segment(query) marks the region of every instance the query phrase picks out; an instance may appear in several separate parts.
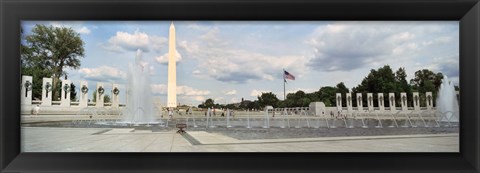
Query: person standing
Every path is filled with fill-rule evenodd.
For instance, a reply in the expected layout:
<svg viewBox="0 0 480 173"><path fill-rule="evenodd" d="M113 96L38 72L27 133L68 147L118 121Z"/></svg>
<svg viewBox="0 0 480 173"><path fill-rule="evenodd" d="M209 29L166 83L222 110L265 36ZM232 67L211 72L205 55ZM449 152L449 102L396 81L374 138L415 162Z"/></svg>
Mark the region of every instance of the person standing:
<svg viewBox="0 0 480 173"><path fill-rule="evenodd" d="M173 117L173 109L172 111L169 107L168 115L169 114L170 119L174 118Z"/></svg>
<svg viewBox="0 0 480 173"><path fill-rule="evenodd" d="M40 109L39 105L35 105L37 106L33 109L35 110L33 111L36 116L39 114L40 110Z"/></svg>

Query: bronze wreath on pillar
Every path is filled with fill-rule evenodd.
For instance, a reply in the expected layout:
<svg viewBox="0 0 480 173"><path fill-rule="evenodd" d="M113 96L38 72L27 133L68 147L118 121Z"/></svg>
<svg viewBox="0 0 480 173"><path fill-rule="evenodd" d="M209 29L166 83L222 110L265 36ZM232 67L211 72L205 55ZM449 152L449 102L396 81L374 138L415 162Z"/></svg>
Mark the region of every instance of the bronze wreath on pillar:
<svg viewBox="0 0 480 173"><path fill-rule="evenodd" d="M65 92L71 91L70 90L70 86L67 84L65 84L63 88Z"/></svg>
<svg viewBox="0 0 480 173"><path fill-rule="evenodd" d="M65 92L65 100L67 97L67 93L70 92L70 85L69 84L65 84L63 88Z"/></svg>
<svg viewBox="0 0 480 173"><path fill-rule="evenodd" d="M28 92L29 91L32 90L32 83L31 82L27 80L24 85L24 86Z"/></svg>
<svg viewBox="0 0 480 173"><path fill-rule="evenodd" d="M50 82L46 82L45 86L45 90L48 92L52 91L52 84L51 86Z"/></svg>
<svg viewBox="0 0 480 173"><path fill-rule="evenodd" d="M52 84L51 86L50 82L46 82L45 86L46 94L47 99L48 98L48 94L51 90L52 92Z"/></svg>
<svg viewBox="0 0 480 173"><path fill-rule="evenodd" d="M87 93L89 89L88 88L86 85L83 85L81 89L81 92L85 94Z"/></svg>
<svg viewBox="0 0 480 173"><path fill-rule="evenodd" d="M24 85L25 89L26 89L25 96L26 98L28 95L28 91L32 90L32 83L31 82L27 80Z"/></svg>
<svg viewBox="0 0 480 173"><path fill-rule="evenodd" d="M101 85L98 89L98 92L101 96L104 92L104 89Z"/></svg>
<svg viewBox="0 0 480 173"><path fill-rule="evenodd" d="M119 90L116 86L113 90L113 94L118 95L120 91Z"/></svg>

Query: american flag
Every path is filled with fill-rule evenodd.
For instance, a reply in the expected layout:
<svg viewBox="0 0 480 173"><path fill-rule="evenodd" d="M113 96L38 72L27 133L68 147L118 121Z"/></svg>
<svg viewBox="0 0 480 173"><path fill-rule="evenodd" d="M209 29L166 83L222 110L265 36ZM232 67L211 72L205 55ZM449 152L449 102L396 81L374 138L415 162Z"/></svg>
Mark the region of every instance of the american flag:
<svg viewBox="0 0 480 173"><path fill-rule="evenodd" d="M294 76L288 72L284 70L284 79L286 83L286 79L295 80L295 76Z"/></svg>

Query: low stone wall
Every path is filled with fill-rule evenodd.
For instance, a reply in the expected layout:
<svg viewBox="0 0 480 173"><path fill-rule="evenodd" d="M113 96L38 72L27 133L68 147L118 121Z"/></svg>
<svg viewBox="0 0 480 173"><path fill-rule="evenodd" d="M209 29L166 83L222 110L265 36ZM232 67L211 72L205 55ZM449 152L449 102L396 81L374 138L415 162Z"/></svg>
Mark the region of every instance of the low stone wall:
<svg viewBox="0 0 480 173"><path fill-rule="evenodd" d="M96 108L94 107L86 107L74 106L66 107L58 106L52 105L54 106L39 106L39 109L38 114L41 115L75 115L79 113L82 109L89 108ZM35 111L36 105L22 105L21 108L21 114L24 115L35 115ZM125 108L123 107L119 107L117 108L109 106L103 107L103 109L110 110L122 110Z"/></svg>

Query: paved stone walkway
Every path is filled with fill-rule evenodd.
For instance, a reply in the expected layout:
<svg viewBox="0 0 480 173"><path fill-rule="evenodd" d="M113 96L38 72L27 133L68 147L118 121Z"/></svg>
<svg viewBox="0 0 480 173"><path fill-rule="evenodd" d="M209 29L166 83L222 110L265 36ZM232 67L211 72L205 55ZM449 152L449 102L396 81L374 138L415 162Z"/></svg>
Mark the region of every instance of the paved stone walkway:
<svg viewBox="0 0 480 173"><path fill-rule="evenodd" d="M216 133L211 133L202 131L188 132L188 134L183 136L172 131L164 132L153 132L149 130L120 129L90 128L62 128L40 127L22 127L22 145L21 147L23 152L459 152L459 138L458 134L414 135L382 136L329 137L315 138L279 139L240 140Z"/></svg>

